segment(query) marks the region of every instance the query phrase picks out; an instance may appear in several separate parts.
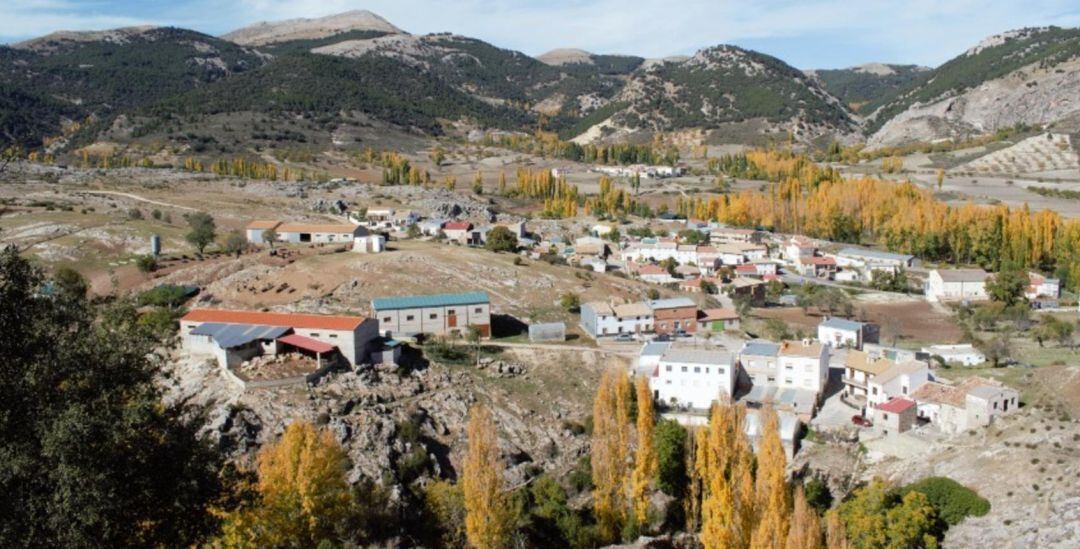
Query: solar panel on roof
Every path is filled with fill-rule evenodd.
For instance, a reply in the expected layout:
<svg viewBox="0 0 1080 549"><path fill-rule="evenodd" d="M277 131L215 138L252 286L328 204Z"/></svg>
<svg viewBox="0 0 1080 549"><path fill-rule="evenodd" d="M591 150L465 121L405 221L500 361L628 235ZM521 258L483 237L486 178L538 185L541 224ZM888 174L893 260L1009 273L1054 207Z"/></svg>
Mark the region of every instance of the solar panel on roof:
<svg viewBox="0 0 1080 549"><path fill-rule="evenodd" d="M203 323L192 330L191 334L210 336L221 348L231 348L241 346L256 340L267 340L274 339L291 331L290 327L238 324Z"/></svg>

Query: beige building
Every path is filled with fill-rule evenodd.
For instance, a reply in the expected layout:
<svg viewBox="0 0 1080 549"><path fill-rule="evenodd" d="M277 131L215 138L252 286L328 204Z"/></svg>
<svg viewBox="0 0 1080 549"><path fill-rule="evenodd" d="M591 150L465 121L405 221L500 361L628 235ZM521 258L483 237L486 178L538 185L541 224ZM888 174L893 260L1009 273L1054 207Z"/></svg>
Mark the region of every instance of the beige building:
<svg viewBox="0 0 1080 549"><path fill-rule="evenodd" d="M490 301L486 292L470 292L464 293L375 298L371 303L375 318L379 321L379 332L388 337L413 336L420 334L439 335L457 334L466 335L470 326L476 326L484 337L491 336L491 314Z"/></svg>

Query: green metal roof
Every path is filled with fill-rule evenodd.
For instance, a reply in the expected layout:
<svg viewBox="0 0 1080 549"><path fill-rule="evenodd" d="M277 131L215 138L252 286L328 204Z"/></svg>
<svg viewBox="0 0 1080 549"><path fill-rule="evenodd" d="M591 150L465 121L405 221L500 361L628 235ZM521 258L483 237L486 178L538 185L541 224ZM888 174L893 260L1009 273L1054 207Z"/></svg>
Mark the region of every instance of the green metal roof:
<svg viewBox="0 0 1080 549"><path fill-rule="evenodd" d="M376 311L403 309L470 305L490 302L487 292L470 292L468 293L446 294L376 298L372 300L372 308Z"/></svg>

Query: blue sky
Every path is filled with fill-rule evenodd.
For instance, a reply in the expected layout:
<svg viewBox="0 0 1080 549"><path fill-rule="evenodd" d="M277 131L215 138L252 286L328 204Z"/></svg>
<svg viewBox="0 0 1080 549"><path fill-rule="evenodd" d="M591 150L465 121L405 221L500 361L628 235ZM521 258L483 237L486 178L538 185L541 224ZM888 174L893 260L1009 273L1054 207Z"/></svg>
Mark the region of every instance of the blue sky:
<svg viewBox="0 0 1080 549"><path fill-rule="evenodd" d="M410 33L453 31L533 55L558 47L576 47L599 53L623 53L654 57L690 53L702 47L728 42L774 55L800 68L834 68L874 61L938 65L990 35L1023 26L1080 26L1080 3L1076 0L862 0L857 2L836 0L403 0L118 0L0 0L0 43L12 42L61 30L93 30L140 24L174 25L217 35L257 21L322 16L352 9L369 9Z"/></svg>

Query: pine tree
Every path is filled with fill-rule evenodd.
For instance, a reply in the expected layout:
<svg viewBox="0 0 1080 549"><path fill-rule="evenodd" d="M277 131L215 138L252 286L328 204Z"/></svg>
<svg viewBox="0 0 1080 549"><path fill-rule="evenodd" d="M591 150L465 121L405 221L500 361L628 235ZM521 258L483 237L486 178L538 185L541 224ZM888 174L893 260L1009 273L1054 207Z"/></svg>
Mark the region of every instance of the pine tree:
<svg viewBox="0 0 1080 549"><path fill-rule="evenodd" d="M653 433L655 422L655 415L653 407L653 401L647 379L643 377L638 377L636 383L637 416L636 420L637 434L637 445L632 476L632 489L631 498L633 506L633 515L638 525L643 526L647 524L649 505L649 491L651 483L657 473L657 458L653 445Z"/></svg>
<svg viewBox="0 0 1080 549"><path fill-rule="evenodd" d="M484 405L477 405L471 411L467 429L468 437L468 452L464 463L462 484L466 511L466 535L471 546L481 549L489 549L503 546L509 536L507 514L508 502L502 488L503 465L500 458L495 423L489 410Z"/></svg>
<svg viewBox="0 0 1080 549"><path fill-rule="evenodd" d="M798 486L795 491L793 507L786 545L787 549L822 549L821 528L820 520L815 509L807 503L802 486Z"/></svg>

